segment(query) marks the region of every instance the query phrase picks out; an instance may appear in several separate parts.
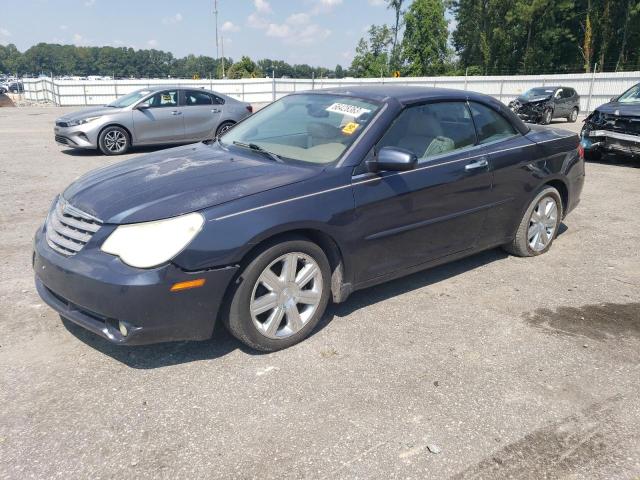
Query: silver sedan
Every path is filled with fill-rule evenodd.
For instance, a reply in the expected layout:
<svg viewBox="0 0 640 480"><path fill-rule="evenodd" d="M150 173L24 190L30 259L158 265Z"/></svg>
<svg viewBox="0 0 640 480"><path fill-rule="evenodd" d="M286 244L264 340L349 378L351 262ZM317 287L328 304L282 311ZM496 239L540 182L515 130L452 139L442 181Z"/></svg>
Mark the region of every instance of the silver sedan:
<svg viewBox="0 0 640 480"><path fill-rule="evenodd" d="M92 109L86 109L57 118L54 130L56 142L67 147L86 149L98 149L107 155L118 155L127 152L131 146L191 143L213 138L229 129L236 123L252 113L252 105L209 90L162 86L138 90L120 98L105 106Z"/></svg>

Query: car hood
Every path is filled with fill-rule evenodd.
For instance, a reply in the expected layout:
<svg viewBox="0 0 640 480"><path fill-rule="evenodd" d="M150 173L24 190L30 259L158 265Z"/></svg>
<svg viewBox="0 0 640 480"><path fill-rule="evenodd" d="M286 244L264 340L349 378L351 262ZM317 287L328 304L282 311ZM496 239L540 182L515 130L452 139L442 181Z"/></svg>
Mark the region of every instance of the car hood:
<svg viewBox="0 0 640 480"><path fill-rule="evenodd" d="M317 166L300 166L287 163L279 163L251 152L231 152L219 146L199 143L153 153L91 172L75 181L63 193L64 199L77 208L98 218L106 223L119 224L157 220L199 210L268 190L308 179L320 173L322 169Z"/></svg>
<svg viewBox="0 0 640 480"><path fill-rule="evenodd" d="M85 118L94 116L111 115L121 112L124 109L101 106L102 107L84 109L82 110L63 115L56 120L60 121L71 121Z"/></svg>
<svg viewBox="0 0 640 480"><path fill-rule="evenodd" d="M630 103L610 102L600 106L595 110L602 113L623 116L640 116L640 103Z"/></svg>
<svg viewBox="0 0 640 480"><path fill-rule="evenodd" d="M517 99L519 103L524 104L531 103L535 103L548 100L552 97L548 96L541 96L533 97L528 99L521 96L520 95Z"/></svg>

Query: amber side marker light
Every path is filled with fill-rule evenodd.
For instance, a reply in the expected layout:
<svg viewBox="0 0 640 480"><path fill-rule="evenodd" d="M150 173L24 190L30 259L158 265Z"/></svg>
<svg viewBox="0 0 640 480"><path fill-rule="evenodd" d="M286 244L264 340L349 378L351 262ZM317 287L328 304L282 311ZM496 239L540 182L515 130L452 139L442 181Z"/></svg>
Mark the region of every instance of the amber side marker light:
<svg viewBox="0 0 640 480"><path fill-rule="evenodd" d="M171 287L170 292L174 292L201 287L206 283L206 279L203 278L199 279L176 283Z"/></svg>

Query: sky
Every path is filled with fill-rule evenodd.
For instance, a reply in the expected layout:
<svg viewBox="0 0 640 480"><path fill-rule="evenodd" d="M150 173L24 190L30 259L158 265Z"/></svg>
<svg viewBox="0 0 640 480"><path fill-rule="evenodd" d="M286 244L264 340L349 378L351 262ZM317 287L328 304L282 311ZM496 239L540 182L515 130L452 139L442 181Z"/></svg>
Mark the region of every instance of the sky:
<svg viewBox="0 0 640 480"><path fill-rule="evenodd" d="M22 51L39 42L70 44L86 46L127 46L137 48L155 48L171 52L179 58L188 54L216 56L214 9L212 0L0 0L0 44L13 43ZM292 63L302 63L333 68L338 64L349 66L357 43L371 24L394 23L394 15L383 0L218 0L218 19L219 33L223 38L225 56L238 59L243 55L248 55L255 60L262 58L280 59Z"/></svg>

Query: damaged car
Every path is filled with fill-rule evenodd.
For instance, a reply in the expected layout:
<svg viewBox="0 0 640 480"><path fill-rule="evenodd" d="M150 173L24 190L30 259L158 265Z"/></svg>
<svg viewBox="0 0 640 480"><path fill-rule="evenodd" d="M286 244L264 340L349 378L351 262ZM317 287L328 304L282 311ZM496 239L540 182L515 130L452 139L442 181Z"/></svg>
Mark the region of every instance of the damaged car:
<svg viewBox="0 0 640 480"><path fill-rule="evenodd" d="M582 144L588 159L597 160L601 158L603 154L620 154L635 157L640 156L640 84L636 84L618 97L612 98L610 102L599 107L585 119L585 124L582 130Z"/></svg>
<svg viewBox="0 0 640 480"><path fill-rule="evenodd" d="M152 153L88 173L77 180L53 200L50 211L35 235L33 259L36 287L42 299L64 318L116 344L134 345L181 340L205 340L212 336L216 322L222 322L237 339L256 350L273 351L291 346L313 333L329 302L345 302L352 292L498 246L525 258L545 254L551 247L565 217L578 205L585 178L583 154L578 135L557 128L528 127L495 98L466 91L388 85L347 87L290 94L266 107L214 140Z"/></svg>
<svg viewBox="0 0 640 480"><path fill-rule="evenodd" d="M580 96L573 88L557 86L541 87L532 88L509 103L509 108L523 120L530 123L537 123L545 125L550 124L553 119L560 118L565 118L569 122L573 123L577 121L578 116L580 109Z"/></svg>

